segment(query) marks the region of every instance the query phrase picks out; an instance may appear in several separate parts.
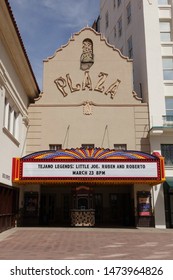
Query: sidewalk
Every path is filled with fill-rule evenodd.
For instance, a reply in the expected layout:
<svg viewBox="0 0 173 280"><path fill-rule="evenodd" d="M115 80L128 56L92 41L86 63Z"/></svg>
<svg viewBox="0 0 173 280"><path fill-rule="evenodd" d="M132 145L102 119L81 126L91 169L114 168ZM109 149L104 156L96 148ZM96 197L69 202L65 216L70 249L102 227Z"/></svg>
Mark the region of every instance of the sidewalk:
<svg viewBox="0 0 173 280"><path fill-rule="evenodd" d="M149 259L158 260L173 260L173 229L159 229L151 228L129 229L105 228L13 228L0 234L0 260L5 260L9 259L18 260L50 260L48 259L57 260L64 259L73 260L84 260L88 259L99 260L99 259L106 260L114 259L125 260L127 259L132 260L136 259L151 260Z"/></svg>

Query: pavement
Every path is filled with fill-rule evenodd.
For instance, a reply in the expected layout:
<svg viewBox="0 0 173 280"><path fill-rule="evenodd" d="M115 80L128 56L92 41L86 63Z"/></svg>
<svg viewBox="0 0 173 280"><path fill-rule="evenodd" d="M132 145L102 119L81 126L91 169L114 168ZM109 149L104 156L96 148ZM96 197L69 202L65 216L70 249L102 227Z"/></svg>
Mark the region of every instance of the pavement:
<svg viewBox="0 0 173 280"><path fill-rule="evenodd" d="M173 229L138 228L127 229L119 228L79 228L28 228L16 227L0 233L0 260L117 260L173 260Z"/></svg>

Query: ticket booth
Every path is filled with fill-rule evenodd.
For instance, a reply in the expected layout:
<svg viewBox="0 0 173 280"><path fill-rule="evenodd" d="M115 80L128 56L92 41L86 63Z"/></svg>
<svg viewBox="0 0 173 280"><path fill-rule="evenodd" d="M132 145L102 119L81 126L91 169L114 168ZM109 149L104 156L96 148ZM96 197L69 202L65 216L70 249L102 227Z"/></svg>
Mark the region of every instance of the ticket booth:
<svg viewBox="0 0 173 280"><path fill-rule="evenodd" d="M95 211L93 205L93 188L85 186L80 186L72 189L73 205L73 209L71 209L71 226L94 226L95 224Z"/></svg>

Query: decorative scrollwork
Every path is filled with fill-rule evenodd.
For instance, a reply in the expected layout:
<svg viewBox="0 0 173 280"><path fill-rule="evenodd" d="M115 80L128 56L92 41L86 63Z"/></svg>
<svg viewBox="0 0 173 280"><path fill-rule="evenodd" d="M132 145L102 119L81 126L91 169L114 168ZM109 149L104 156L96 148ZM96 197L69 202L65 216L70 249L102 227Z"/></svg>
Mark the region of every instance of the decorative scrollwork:
<svg viewBox="0 0 173 280"><path fill-rule="evenodd" d="M92 110L91 103L92 102L86 101L83 106L83 114L86 115L91 115L92 114Z"/></svg>
<svg viewBox="0 0 173 280"><path fill-rule="evenodd" d="M83 42L82 50L82 54L80 60L80 66L81 70L86 70L88 69L93 65L94 61L93 47L93 43L92 40L88 39L85 39Z"/></svg>

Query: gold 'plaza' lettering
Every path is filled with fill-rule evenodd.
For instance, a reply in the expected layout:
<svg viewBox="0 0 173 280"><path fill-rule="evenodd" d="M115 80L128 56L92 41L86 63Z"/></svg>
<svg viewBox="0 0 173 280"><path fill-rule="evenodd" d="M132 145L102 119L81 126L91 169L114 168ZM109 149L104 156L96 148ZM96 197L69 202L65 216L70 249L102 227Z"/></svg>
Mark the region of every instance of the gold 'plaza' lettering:
<svg viewBox="0 0 173 280"><path fill-rule="evenodd" d="M73 87L71 78L69 74L66 75L68 85L71 92L79 91L81 87L80 84L76 84L76 85L77 86Z"/></svg>
<svg viewBox="0 0 173 280"><path fill-rule="evenodd" d="M111 84L106 90L105 87L105 82L108 76L108 74L103 72L101 72L98 74L98 78L99 78L95 86L93 86L92 80L89 71L85 71L82 83L73 84L73 81L69 73L64 77L61 76L59 77L54 81L57 87L64 97L66 97L68 94L69 89L71 93L73 93L81 90L84 91L87 89L90 91L94 90L95 91L103 93L106 95L110 94L110 98L111 96L112 100L117 92L118 87L121 81L118 79Z"/></svg>
<svg viewBox="0 0 173 280"><path fill-rule="evenodd" d="M92 82L91 78L89 74L89 71L85 71L84 74L84 78L82 84L82 90L85 90L87 87L91 92L92 88Z"/></svg>
<svg viewBox="0 0 173 280"><path fill-rule="evenodd" d="M103 92L105 88L103 85L108 75L108 74L101 72L100 72L98 76L100 78L95 88L93 89L96 91Z"/></svg>
<svg viewBox="0 0 173 280"><path fill-rule="evenodd" d="M109 92L110 93L112 100L115 95L117 91L119 85L121 81L118 79L117 80L117 81L112 84L105 92L106 96Z"/></svg>

